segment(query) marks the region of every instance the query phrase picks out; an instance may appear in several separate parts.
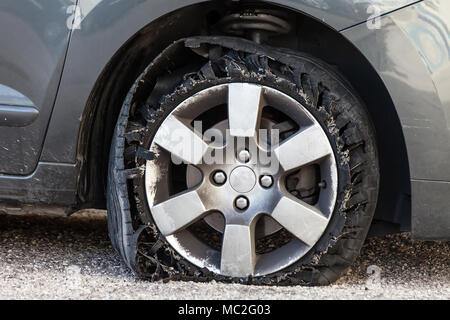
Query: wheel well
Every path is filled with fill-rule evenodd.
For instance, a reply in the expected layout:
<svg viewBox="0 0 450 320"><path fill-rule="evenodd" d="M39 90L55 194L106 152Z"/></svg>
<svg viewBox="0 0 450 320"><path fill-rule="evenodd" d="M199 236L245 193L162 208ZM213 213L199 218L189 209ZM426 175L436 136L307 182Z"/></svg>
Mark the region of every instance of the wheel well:
<svg viewBox="0 0 450 320"><path fill-rule="evenodd" d="M78 149L78 156L80 168L80 177L78 194L81 208L88 207L104 208L109 148L116 120L125 96L135 80L148 64L169 44L180 38L198 35L223 35L223 32L217 29L218 21L232 12L249 11L256 9L251 6L244 7L240 4L220 1L212 1L186 7L166 15L151 23L137 33L119 50L104 69L92 92L83 117ZM377 73L359 51L337 31L306 15L284 8L271 5L258 3L257 8L268 10L281 17L291 25L291 29L288 33L275 35L264 41L269 45L288 48L309 53L325 61L343 74L359 94L366 105L376 128L381 172L380 191L373 229L377 232L388 232L405 231L410 229L411 210L411 198L409 168L406 147L400 122L390 95Z"/></svg>

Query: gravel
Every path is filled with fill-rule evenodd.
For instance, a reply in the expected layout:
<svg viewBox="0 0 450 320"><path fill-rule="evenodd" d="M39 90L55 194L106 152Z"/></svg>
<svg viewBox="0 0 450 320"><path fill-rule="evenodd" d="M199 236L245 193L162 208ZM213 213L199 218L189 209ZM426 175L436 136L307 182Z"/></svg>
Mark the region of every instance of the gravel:
<svg viewBox="0 0 450 320"><path fill-rule="evenodd" d="M304 287L264 287L233 284L184 282L178 281L152 283L136 279L121 262L110 245L107 234L106 215L101 211L84 211L69 217L59 217L47 215L35 215L13 216L0 214L0 299L408 299L450 299L450 242L411 241L408 234L380 237L368 239L359 257L347 275L331 286L310 288Z"/></svg>

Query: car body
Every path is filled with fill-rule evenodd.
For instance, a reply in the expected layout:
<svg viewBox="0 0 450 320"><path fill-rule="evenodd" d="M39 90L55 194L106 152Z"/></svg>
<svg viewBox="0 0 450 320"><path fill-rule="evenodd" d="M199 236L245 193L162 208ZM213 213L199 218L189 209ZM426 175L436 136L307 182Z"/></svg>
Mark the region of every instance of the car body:
<svg viewBox="0 0 450 320"><path fill-rule="evenodd" d="M52 0L24 1L4 0L0 4L0 40L4 44L0 51L0 209L7 212L28 211L58 212L69 214L84 208L104 208L108 157L112 134L122 102L133 82L159 52L176 40L198 34L201 22L212 21L225 12L228 5L237 6L250 3L245 1L220 2L161 0ZM294 33L277 40L281 46L292 47L319 57L340 71L356 90L366 104L375 127L380 163L380 190L372 231L379 234L410 231L414 239L450 240L450 112L450 2L445 0L394 0L386 1L364 0L272 0L268 1L249 1L254 7L263 3L286 13L298 26Z"/></svg>

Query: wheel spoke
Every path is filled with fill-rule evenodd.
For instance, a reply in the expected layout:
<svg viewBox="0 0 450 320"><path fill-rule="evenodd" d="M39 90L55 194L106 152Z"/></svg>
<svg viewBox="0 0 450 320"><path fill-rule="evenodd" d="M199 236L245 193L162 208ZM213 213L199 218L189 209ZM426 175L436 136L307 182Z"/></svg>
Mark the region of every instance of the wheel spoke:
<svg viewBox="0 0 450 320"><path fill-rule="evenodd" d="M184 228L199 219L206 211L206 209L201 199L196 191L190 191L174 197L152 207L151 210L153 218L161 233L166 236L170 235Z"/></svg>
<svg viewBox="0 0 450 320"><path fill-rule="evenodd" d="M237 277L245 277L253 274L256 261L254 226L227 224L224 231L221 260L221 273L228 276Z"/></svg>
<svg viewBox="0 0 450 320"><path fill-rule="evenodd" d="M285 171L300 167L314 162L332 154L332 150L330 144L326 135L318 124L315 124L299 132L284 142L274 150L280 164Z"/></svg>
<svg viewBox="0 0 450 320"><path fill-rule="evenodd" d="M296 199L293 199L286 197L280 199L271 216L286 229L296 237L308 245L313 246L318 240L323 233L328 223L328 219L322 215L318 209Z"/></svg>
<svg viewBox="0 0 450 320"><path fill-rule="evenodd" d="M233 83L229 85L228 98L228 107L230 131L230 136L250 137L254 137L260 121L261 109L261 87L254 84L244 83Z"/></svg>
<svg viewBox="0 0 450 320"><path fill-rule="evenodd" d="M154 138L154 143L155 143L186 163L193 164L197 164L201 163L203 157L206 152L208 146L202 139L201 137L174 116L169 116L163 123Z"/></svg>

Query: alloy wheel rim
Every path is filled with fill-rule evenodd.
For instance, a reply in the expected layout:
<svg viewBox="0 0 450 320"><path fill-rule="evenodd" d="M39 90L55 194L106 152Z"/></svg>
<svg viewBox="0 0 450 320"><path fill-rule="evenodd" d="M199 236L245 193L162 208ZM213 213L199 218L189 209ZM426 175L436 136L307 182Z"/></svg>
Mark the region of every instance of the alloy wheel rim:
<svg viewBox="0 0 450 320"><path fill-rule="evenodd" d="M300 259L316 244L326 230L334 209L338 183L337 168L333 150L326 134L314 116L300 103L283 92L264 85L248 83L229 83L216 86L200 91L179 104L162 123L154 136L150 149L157 155L156 160L147 161L145 179L147 199L152 217L159 230L178 253L194 265L225 276L236 277L261 276L282 270ZM290 193L286 186L286 178L293 172L313 165L319 169L321 188L315 204L309 204ZM263 217L272 220L292 235L292 240L267 253L257 254L255 230L258 222ZM258 131L261 127L263 110L268 106L283 113L297 126L297 130L277 145L268 138L277 124L271 123L271 131L262 139ZM188 227L203 218L206 222L211 215L220 215L223 219L222 241L219 249L212 247L197 237ZM194 130L193 120L219 106L224 106L227 110L226 118L210 128L216 134L227 129L223 142L211 141L208 131ZM174 194L170 187L170 162L182 162L197 171L197 181L188 183L186 189ZM211 155L223 160L216 163L211 161Z"/></svg>

